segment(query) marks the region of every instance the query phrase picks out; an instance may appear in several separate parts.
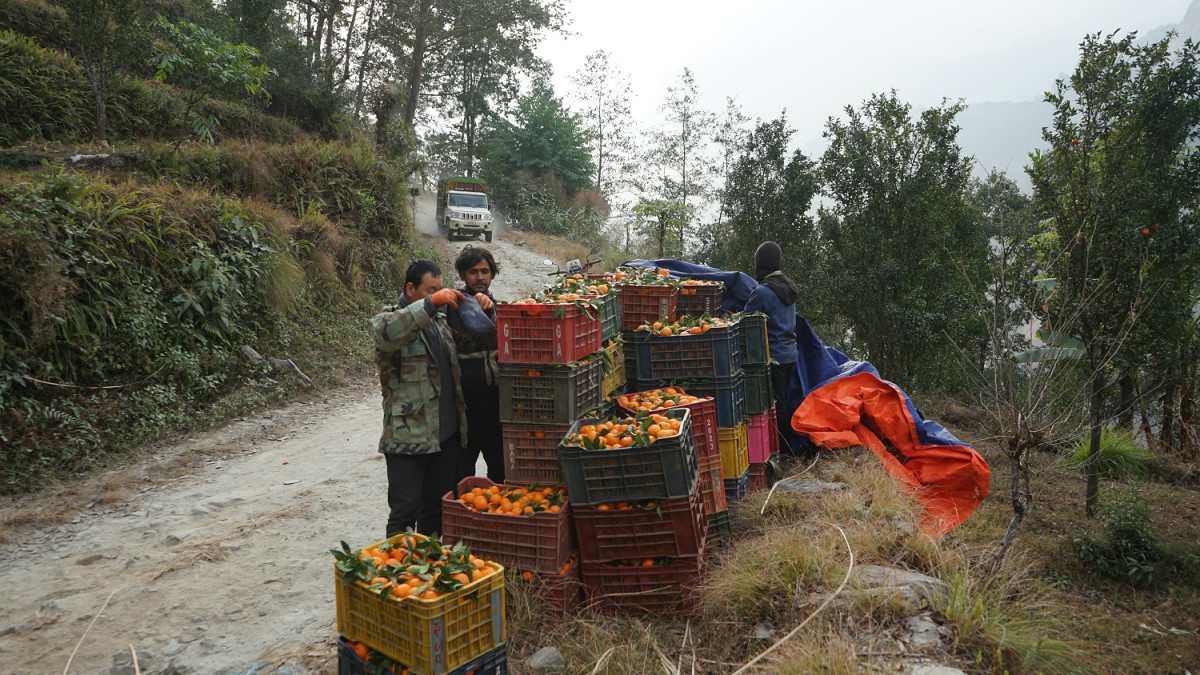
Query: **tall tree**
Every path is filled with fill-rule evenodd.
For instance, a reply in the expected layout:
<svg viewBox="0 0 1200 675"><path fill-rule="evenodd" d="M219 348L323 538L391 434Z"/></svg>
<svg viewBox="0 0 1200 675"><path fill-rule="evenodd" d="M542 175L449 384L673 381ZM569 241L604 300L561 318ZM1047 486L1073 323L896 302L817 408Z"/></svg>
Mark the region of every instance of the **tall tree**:
<svg viewBox="0 0 1200 675"><path fill-rule="evenodd" d="M986 274L987 243L966 200L970 164L958 148L956 118L963 106L944 103L913 118L909 107L893 92L874 95L858 109L847 106L845 120L829 118L824 135L831 145L822 157L823 190L834 202L819 212L819 230L826 246L819 262L826 277L843 298L854 298L840 309L884 377L910 387L931 386L958 372L955 346L970 343L982 330L979 314L967 298L967 280L980 287Z"/></svg>
<svg viewBox="0 0 1200 675"><path fill-rule="evenodd" d="M96 141L107 142L107 109L110 81L137 53L143 32L138 10L144 5L144 0L65 0L63 4L70 22L75 49L80 55L93 92Z"/></svg>
<svg viewBox="0 0 1200 675"><path fill-rule="evenodd" d="M585 65L571 77L574 87L573 98L592 140L591 154L595 170L593 183L610 204L616 204L635 152L635 125L631 110L632 89L629 78L611 63L609 54L600 49L586 57Z"/></svg>
<svg viewBox="0 0 1200 675"><path fill-rule="evenodd" d="M685 68L676 83L668 88L667 95L660 109L665 118L662 126L651 132L644 165L654 171L654 176L647 176L643 184L654 185L660 198L676 202L695 213L703 199L711 194L713 163L709 147L717 117L699 106L700 91L690 69ZM679 240L686 242L692 225L688 223L681 226Z"/></svg>
<svg viewBox="0 0 1200 675"><path fill-rule="evenodd" d="M733 97L726 97L726 109L719 120L714 138L719 150L719 161L716 167L717 185L727 186L736 161L741 153L751 133L745 126L751 119L742 112L741 107ZM728 205L728 195L723 188L718 190L718 210L715 223L719 227L724 224Z"/></svg>
<svg viewBox="0 0 1200 675"><path fill-rule="evenodd" d="M1200 156L1195 149L1200 139L1200 72L1196 46L1189 41L1172 53L1170 36L1150 45L1137 45L1136 35L1096 34L1087 36L1080 46L1080 61L1073 74L1045 96L1055 110L1053 124L1042 131L1049 150L1034 153L1029 171L1038 204L1051 217L1056 250L1047 262L1057 284L1041 318L1044 324L1081 341L1091 383L1089 409L1090 440L1086 510L1092 515L1098 500L1098 457L1101 429L1106 421L1105 400L1115 369L1124 370L1155 350L1170 354L1169 369L1183 355L1178 349L1192 315L1200 263ZM1168 344L1147 342L1149 335L1138 326L1152 316L1157 334L1171 336ZM1164 386L1179 382L1179 373Z"/></svg>
<svg viewBox="0 0 1200 675"><path fill-rule="evenodd" d="M811 291L820 285L820 276L812 262L816 259L817 246L814 219L807 213L818 190L819 176L816 163L798 150L788 152L788 143L794 131L787 126L786 116L759 123L747 137L742 152L731 165L723 191L728 204L728 224L721 227L720 244L714 247L710 260L714 265L752 271L754 251L761 242L769 240L779 243L783 252L783 270L802 288ZM801 297L799 310L807 315L816 308L811 297Z"/></svg>

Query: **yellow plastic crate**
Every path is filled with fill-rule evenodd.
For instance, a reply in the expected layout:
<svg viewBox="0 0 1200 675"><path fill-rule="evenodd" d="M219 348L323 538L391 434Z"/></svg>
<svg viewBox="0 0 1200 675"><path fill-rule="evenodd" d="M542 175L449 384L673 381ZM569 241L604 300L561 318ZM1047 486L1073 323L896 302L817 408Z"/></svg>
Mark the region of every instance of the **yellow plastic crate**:
<svg viewBox="0 0 1200 675"><path fill-rule="evenodd" d="M610 341L604 349L605 354L603 370L602 389L603 396L607 397L620 390L626 384L626 378L623 343L619 341Z"/></svg>
<svg viewBox="0 0 1200 675"><path fill-rule="evenodd" d="M411 675L441 675L449 673L506 643L504 567L492 562L486 562L493 573L436 599L426 600L411 597L400 600L390 598L383 600L362 581L347 585L343 583L342 573L335 568L337 628L339 633L350 641L363 642L371 648L407 666ZM395 542L405 535L398 535L387 541Z"/></svg>
<svg viewBox="0 0 1200 675"><path fill-rule="evenodd" d="M730 428L718 427L718 437L721 459L722 479L740 479L749 467L747 428L745 422L735 427Z"/></svg>

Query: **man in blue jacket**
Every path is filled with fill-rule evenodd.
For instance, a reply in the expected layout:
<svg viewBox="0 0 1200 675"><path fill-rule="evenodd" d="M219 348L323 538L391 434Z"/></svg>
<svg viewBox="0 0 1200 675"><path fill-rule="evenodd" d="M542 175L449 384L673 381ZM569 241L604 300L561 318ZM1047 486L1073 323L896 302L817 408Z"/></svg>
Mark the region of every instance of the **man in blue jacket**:
<svg viewBox="0 0 1200 675"><path fill-rule="evenodd" d="M798 379L796 363L798 356L795 336L797 285L781 271L782 253L780 246L773 241L765 241L757 249L754 256L754 278L760 284L753 290L744 311L759 311L767 316L768 343L771 359L778 363L771 365L771 377L779 426L783 439L789 439L795 435L791 431L790 421L793 410L786 404L786 396L794 380Z"/></svg>

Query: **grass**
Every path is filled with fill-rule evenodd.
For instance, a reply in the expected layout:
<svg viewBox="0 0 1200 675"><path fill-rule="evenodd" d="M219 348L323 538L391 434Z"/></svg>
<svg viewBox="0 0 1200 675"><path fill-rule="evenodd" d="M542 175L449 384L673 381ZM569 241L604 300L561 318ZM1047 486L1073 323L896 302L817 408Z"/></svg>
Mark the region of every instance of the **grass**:
<svg viewBox="0 0 1200 675"><path fill-rule="evenodd" d="M1152 456L1148 450L1137 445L1132 432L1124 429L1108 427L1102 429L1098 457L1100 476L1111 479L1131 479L1144 480L1149 477ZM1069 452L1068 464L1086 473L1086 463L1090 448L1090 437L1084 436L1079 439Z"/></svg>

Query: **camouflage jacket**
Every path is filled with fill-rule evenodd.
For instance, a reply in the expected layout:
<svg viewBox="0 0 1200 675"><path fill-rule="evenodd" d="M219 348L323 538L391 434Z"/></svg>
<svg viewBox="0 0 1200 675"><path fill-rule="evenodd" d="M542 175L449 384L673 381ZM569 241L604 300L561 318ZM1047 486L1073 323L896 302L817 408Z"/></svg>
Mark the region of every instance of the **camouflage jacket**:
<svg viewBox="0 0 1200 675"><path fill-rule="evenodd" d="M387 454L426 454L440 451L439 435L440 373L427 345L423 329L435 324L441 334L452 367L460 439L465 444L467 430L465 406L459 381L461 376L452 333L441 314L429 315L427 300L407 305L402 298L400 306L387 308L370 320L370 329L376 345L375 359L378 370L383 399L384 424L378 451Z"/></svg>
<svg viewBox="0 0 1200 675"><path fill-rule="evenodd" d="M487 333L477 334L453 332L462 375L461 384L463 390L467 392L477 392L498 386L498 353L497 332L493 329ZM485 312L494 324L497 318L495 306ZM464 294L472 294L467 288L461 288ZM495 301L489 292L488 297Z"/></svg>

